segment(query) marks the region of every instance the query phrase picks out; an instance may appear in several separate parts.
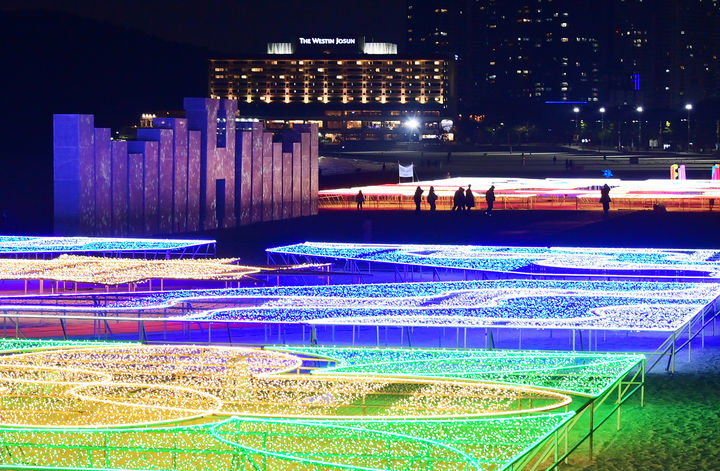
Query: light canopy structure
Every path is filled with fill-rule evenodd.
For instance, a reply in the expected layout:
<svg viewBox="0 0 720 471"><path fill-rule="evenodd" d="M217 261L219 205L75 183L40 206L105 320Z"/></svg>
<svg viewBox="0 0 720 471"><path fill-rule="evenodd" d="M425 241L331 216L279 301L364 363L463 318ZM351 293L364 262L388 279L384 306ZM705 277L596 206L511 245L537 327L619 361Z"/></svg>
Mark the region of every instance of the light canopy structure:
<svg viewBox="0 0 720 471"><path fill-rule="evenodd" d="M501 272L514 276L548 274L564 276L579 275L592 275L679 279L688 278L715 280L720 279L720 251L701 249L603 248L587 247L533 247L413 244L370 244L306 242L288 246L266 249L272 259L314 261L322 260L347 261L460 270L466 271Z"/></svg>
<svg viewBox="0 0 720 471"><path fill-rule="evenodd" d="M72 255L63 255L52 259L0 259L0 280L44 280L102 285L115 285L141 282L154 279L171 280L239 281L250 275L266 272L277 272L290 269L299 269L318 266L312 265L266 267L241 265L237 259L219 259L211 258L189 259L150 259L95 257Z"/></svg>
<svg viewBox="0 0 720 471"><path fill-rule="evenodd" d="M643 387L637 379L645 360L635 355L593 355L531 352L509 357L495 352L353 348L258 349L213 347L22 341L0 341L0 383L4 389L0 419L0 466L52 469L221 469L347 469L372 470L431 469L499 470L543 462L554 446L556 453L551 465L564 457L558 453L558 437L567 437L583 415L612 413L632 392L619 395L616 408L587 407L609 394ZM399 374L404 365L415 365L424 360L428 366Z"/></svg>
<svg viewBox="0 0 720 471"><path fill-rule="evenodd" d="M179 290L159 292L40 296L21 296L0 298L0 305L5 317L22 318L41 311L46 318L94 319L98 316L121 320L157 320L180 322L255 323L279 323L283 324L457 327L487 327L619 330L674 332L699 315L715 311L713 304L720 294L720 283L696 283L599 281L498 280L441 282L219 289L215 290Z"/></svg>
<svg viewBox="0 0 720 471"><path fill-rule="evenodd" d="M216 242L212 240L155 239L91 237L46 237L5 235L0 237L0 256L6 257L29 256L56 256L60 254L92 255L99 256L146 256L168 258L175 258L214 255Z"/></svg>

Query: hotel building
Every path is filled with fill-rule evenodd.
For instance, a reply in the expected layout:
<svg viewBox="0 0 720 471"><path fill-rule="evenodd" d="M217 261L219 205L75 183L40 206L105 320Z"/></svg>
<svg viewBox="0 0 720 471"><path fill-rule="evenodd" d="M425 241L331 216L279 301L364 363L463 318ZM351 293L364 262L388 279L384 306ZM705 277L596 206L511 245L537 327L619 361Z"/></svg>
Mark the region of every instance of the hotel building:
<svg viewBox="0 0 720 471"><path fill-rule="evenodd" d="M298 38L296 42L268 44L267 54L261 57L238 59L211 59L209 66L209 94L211 98L238 99L241 117L263 119L269 128L298 123L318 123L321 137L326 141L363 140L446 139L452 136L447 121L454 118L453 62L445 57L403 57L398 55L396 44L366 42L361 38ZM417 123L417 128L405 126L407 122Z"/></svg>

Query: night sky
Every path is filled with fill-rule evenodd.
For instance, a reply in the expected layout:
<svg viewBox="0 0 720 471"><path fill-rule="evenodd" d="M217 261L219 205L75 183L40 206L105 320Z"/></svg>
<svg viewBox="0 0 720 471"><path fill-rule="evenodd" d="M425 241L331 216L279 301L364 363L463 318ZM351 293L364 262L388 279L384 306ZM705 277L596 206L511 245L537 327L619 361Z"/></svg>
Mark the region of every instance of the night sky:
<svg viewBox="0 0 720 471"><path fill-rule="evenodd" d="M144 0L114 1L80 0L71 2L52 0L3 0L1 9L13 11L64 12L99 23L105 23L139 30L167 41L205 48L213 52L230 56L264 51L265 42L311 34L340 34L352 36L364 36L380 41L403 43L405 31L405 0L369 0L359 1L337 0L259 0L253 1L231 0L186 1L168 0Z"/></svg>
<svg viewBox="0 0 720 471"><path fill-rule="evenodd" d="M180 110L183 96L207 96L207 59L264 53L266 42L290 40L302 35L345 35L404 44L405 22L405 0L328 1L272 0L247 1L233 0L182 1L174 0L78 0L74 1L40 0L3 0L0 5L0 52L3 120L0 129L0 211L10 208L15 232L50 233L52 216L52 113L94 113L96 127L116 128L138 122L141 113L162 110Z"/></svg>

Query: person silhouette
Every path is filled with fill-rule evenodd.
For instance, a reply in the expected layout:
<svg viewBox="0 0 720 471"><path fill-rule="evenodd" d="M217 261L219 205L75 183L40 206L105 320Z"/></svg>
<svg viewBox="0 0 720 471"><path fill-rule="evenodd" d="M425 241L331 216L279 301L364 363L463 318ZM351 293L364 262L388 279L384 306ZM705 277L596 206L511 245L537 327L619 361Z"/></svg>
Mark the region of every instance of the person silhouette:
<svg viewBox="0 0 720 471"><path fill-rule="evenodd" d="M435 192L433 186L431 186L427 197L427 203L428 203L430 207L430 211L432 212L436 211L436 202L438 198L438 197Z"/></svg>
<svg viewBox="0 0 720 471"><path fill-rule="evenodd" d="M603 206L603 217L607 217L609 212L609 208L611 200L609 194L611 189L608 184L604 184L600 191L601 193L600 201Z"/></svg>
<svg viewBox="0 0 720 471"><path fill-rule="evenodd" d="M450 212L456 211L460 212L464 209L465 201L465 193L463 188L459 187L454 194L453 201L453 206Z"/></svg>
<svg viewBox="0 0 720 471"><path fill-rule="evenodd" d="M363 205L365 201L365 197L360 189L357 195L356 194L357 211L362 211L363 209Z"/></svg>
<svg viewBox="0 0 720 471"><path fill-rule="evenodd" d="M485 196L486 201L487 205L486 213L489 217L491 215L493 208L495 199L494 190L494 185L490 185L492 186L486 191Z"/></svg>
<svg viewBox="0 0 720 471"><path fill-rule="evenodd" d="M417 212L421 211L421 204L423 191L420 186L418 186L414 194L413 199L415 203L415 211Z"/></svg>
<svg viewBox="0 0 720 471"><path fill-rule="evenodd" d="M422 195L423 193L422 188L418 187L415 189L415 193L413 196L413 200L415 203L415 211L420 211L420 203L422 203Z"/></svg>
<svg viewBox="0 0 720 471"><path fill-rule="evenodd" d="M471 190L471 185L468 185L467 189L465 192L465 206L467 211L469 212L475 205L475 201L474 196Z"/></svg>

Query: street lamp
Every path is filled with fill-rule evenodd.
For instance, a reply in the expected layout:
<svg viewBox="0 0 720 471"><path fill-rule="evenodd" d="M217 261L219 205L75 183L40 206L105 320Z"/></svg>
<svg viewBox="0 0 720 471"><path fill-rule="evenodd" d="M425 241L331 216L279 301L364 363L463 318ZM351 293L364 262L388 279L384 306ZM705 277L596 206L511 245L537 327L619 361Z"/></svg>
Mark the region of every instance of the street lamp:
<svg viewBox="0 0 720 471"><path fill-rule="evenodd" d="M598 110L601 114L601 133L600 137L601 139L601 143L600 147L602 148L603 147L604 139L604 115L606 111L607 110L603 107L602 107Z"/></svg>
<svg viewBox="0 0 720 471"><path fill-rule="evenodd" d="M420 120L416 117L409 117L404 124L408 131L408 141L412 141L412 136L417 132L420 127Z"/></svg>
<svg viewBox="0 0 720 471"><path fill-rule="evenodd" d="M574 107L573 110L574 114L575 134L576 136L578 133L578 114L580 111L579 107ZM575 138L575 136L573 136L573 141Z"/></svg>
<svg viewBox="0 0 720 471"><path fill-rule="evenodd" d="M687 112L687 150L689 153L691 142L691 127L690 116L690 112L693 108L693 105L689 103L685 105L685 109Z"/></svg>
<svg viewBox="0 0 720 471"><path fill-rule="evenodd" d="M642 148L641 147L642 139L642 117L643 107L639 105L636 109L636 112L637 110L639 116L638 117L638 149Z"/></svg>

